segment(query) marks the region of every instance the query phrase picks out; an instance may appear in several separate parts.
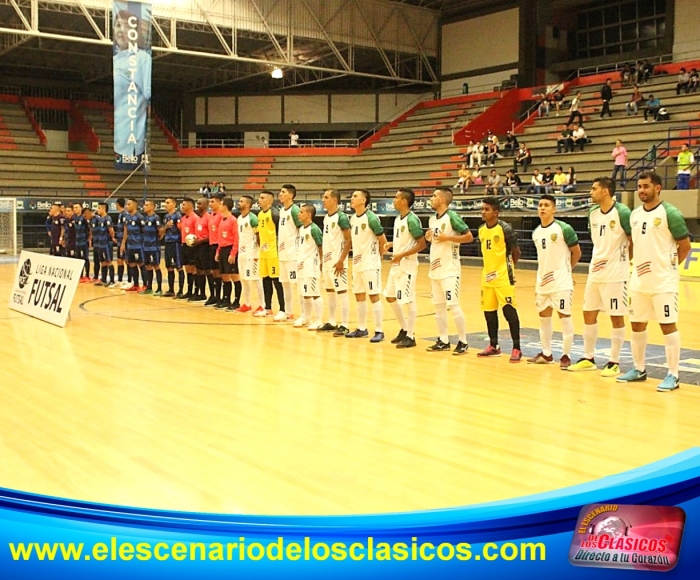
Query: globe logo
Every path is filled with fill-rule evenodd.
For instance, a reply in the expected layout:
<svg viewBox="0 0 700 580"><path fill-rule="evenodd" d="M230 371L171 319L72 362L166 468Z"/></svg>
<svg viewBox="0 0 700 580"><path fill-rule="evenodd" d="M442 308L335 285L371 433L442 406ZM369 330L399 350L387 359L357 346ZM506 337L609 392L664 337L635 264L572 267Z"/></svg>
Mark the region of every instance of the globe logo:
<svg viewBox="0 0 700 580"><path fill-rule="evenodd" d="M617 517L612 516L606 518L595 524L594 529L594 535L600 535L605 534L613 538L617 538L625 536L627 531L627 526L623 520Z"/></svg>
<svg viewBox="0 0 700 580"><path fill-rule="evenodd" d="M20 271L19 276L19 286L21 289L24 288L28 281L31 274L31 262L28 258L23 264Z"/></svg>

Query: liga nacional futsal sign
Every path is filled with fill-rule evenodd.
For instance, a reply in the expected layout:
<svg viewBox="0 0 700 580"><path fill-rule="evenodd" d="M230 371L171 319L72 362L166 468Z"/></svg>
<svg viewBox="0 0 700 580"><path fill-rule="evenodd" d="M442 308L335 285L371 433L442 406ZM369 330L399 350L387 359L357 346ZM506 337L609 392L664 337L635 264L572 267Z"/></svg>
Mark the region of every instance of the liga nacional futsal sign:
<svg viewBox="0 0 700 580"><path fill-rule="evenodd" d="M71 258L57 257L23 251L21 254L9 302L9 308L59 326L65 327L69 312L84 265L84 261Z"/></svg>

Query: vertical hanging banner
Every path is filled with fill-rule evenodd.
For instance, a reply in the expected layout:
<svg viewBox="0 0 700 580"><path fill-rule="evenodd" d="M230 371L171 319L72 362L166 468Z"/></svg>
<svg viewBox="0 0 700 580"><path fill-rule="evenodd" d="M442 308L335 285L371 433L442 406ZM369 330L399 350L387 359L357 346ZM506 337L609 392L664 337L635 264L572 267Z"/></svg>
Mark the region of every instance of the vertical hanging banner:
<svg viewBox="0 0 700 580"><path fill-rule="evenodd" d="M146 160L148 109L151 97L151 74L152 66L151 43L151 23L152 11L150 3L114 0L113 5L113 67L114 89L114 146L115 168L133 170Z"/></svg>

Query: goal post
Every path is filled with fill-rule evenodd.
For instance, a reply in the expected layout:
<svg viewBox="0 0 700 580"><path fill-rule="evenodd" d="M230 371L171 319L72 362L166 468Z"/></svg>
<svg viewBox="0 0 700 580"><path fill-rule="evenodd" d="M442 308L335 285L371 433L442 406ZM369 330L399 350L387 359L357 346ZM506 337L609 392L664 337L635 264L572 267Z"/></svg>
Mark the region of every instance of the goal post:
<svg viewBox="0 0 700 580"><path fill-rule="evenodd" d="M18 250L17 237L17 202L16 198L0 197L0 254L7 254L16 255Z"/></svg>

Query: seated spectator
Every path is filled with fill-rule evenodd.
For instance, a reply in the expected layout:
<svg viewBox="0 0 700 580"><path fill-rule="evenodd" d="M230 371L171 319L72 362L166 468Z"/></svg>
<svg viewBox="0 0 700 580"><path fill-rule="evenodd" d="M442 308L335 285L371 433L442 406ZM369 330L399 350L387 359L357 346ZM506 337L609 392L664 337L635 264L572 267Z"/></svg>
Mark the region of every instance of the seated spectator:
<svg viewBox="0 0 700 580"><path fill-rule="evenodd" d="M219 193L219 184L215 181L213 181L212 184L211 190L211 194L215 194Z"/></svg>
<svg viewBox="0 0 700 580"><path fill-rule="evenodd" d="M204 184L199 190L199 194L206 197L207 196L211 193L210 183L208 181L204 183Z"/></svg>
<svg viewBox="0 0 700 580"><path fill-rule="evenodd" d="M652 114L654 122L658 120L658 113L661 108L661 104L659 98L655 98L653 94L650 94L648 99L646 105L644 113L644 123L648 122L648 115Z"/></svg>
<svg viewBox="0 0 700 580"><path fill-rule="evenodd" d="M483 144L477 142L473 144L469 167L471 168L475 166L480 166L483 161L484 148Z"/></svg>
<svg viewBox="0 0 700 580"><path fill-rule="evenodd" d="M680 95L681 91L684 91L686 95L689 90L689 82L690 76L688 72L687 72L685 68L681 68L678 75L677 82L676 91L676 95Z"/></svg>
<svg viewBox="0 0 700 580"><path fill-rule="evenodd" d="M470 167L474 166L473 165L471 161L472 149L474 144L474 140L470 140L462 157L464 157L466 162L469 166Z"/></svg>
<svg viewBox="0 0 700 580"><path fill-rule="evenodd" d="M498 175L496 170L492 169L488 178L487 179L487 184L485 188L485 193L488 195L499 195L502 184L502 179L500 175Z"/></svg>
<svg viewBox="0 0 700 580"><path fill-rule="evenodd" d="M585 146L588 141L588 137L587 136L583 124L576 126L575 124L572 133L572 152L574 147L578 146L580 151L584 151Z"/></svg>
<svg viewBox="0 0 700 580"><path fill-rule="evenodd" d="M529 149L527 148L525 143L521 143L518 152L514 160L514 172L518 173L518 165L521 165L523 169L523 172L527 172L528 165L532 164L532 157Z"/></svg>
<svg viewBox="0 0 700 580"><path fill-rule="evenodd" d="M687 144L683 143L680 152L677 157L677 181L676 190L688 190L689 186L692 169L695 163L695 159L693 154L689 149Z"/></svg>
<svg viewBox="0 0 700 580"><path fill-rule="evenodd" d="M471 182L472 184L479 185L483 184L483 179L481 170L479 164L476 164L471 174Z"/></svg>
<svg viewBox="0 0 700 580"><path fill-rule="evenodd" d="M511 131L507 131L506 136L506 141L504 147L504 152L505 156L509 156L514 155L518 149L519 145L517 138Z"/></svg>
<svg viewBox="0 0 700 580"><path fill-rule="evenodd" d="M640 71L638 77L640 83L646 84L650 79L653 74L654 68L652 64L645 60L642 62Z"/></svg>
<svg viewBox="0 0 700 580"><path fill-rule="evenodd" d="M549 116L549 100L546 94L544 92L537 96L539 102L538 107L538 117Z"/></svg>
<svg viewBox="0 0 700 580"><path fill-rule="evenodd" d="M504 195L510 195L518 193L522 187L522 183L520 177L511 169L509 169L506 174L505 184L503 190Z"/></svg>
<svg viewBox="0 0 700 580"><path fill-rule="evenodd" d="M563 193L570 193L575 191L576 187L576 176L575 172L574 167L569 167L568 171L566 175L566 184L563 189Z"/></svg>
<svg viewBox="0 0 700 580"><path fill-rule="evenodd" d="M632 78L631 68L629 63L626 63L620 73L621 82L622 86L628 86L631 84Z"/></svg>
<svg viewBox="0 0 700 580"><path fill-rule="evenodd" d="M629 116L633 113L637 116L639 105L645 100L640 90L638 85L635 85L629 101L626 105L627 116Z"/></svg>
<svg viewBox="0 0 700 580"><path fill-rule="evenodd" d="M573 152L573 145L572 132L569 125L566 125L562 130L559 138L557 141L557 154L562 153L561 148L564 147L564 153Z"/></svg>
<svg viewBox="0 0 700 580"><path fill-rule="evenodd" d="M471 179L471 172L467 167L466 163L462 165L462 166L458 172L458 179L457 183L452 187L456 188L460 188L463 194L468 189Z"/></svg>
<svg viewBox="0 0 700 580"><path fill-rule="evenodd" d="M486 159L487 163L494 167L496 161L499 156L499 152L498 143L492 141L488 143Z"/></svg>
<svg viewBox="0 0 700 580"><path fill-rule="evenodd" d="M553 187L553 180L554 176L551 171L551 167L546 167L544 173L542 176L542 180L544 188L544 193L552 193Z"/></svg>
<svg viewBox="0 0 700 580"><path fill-rule="evenodd" d="M692 91L694 94L697 90L698 86L700 86L700 76L695 68L692 68L690 72L689 79L689 91Z"/></svg>
<svg viewBox="0 0 700 580"><path fill-rule="evenodd" d="M560 109L564 100L564 96L560 90L556 89L552 95L552 102L556 109L556 116L560 116Z"/></svg>
<svg viewBox="0 0 700 580"><path fill-rule="evenodd" d="M534 169L533 174L531 178L531 182L530 186L527 190L527 193L534 193L538 194L542 193L543 185L543 179L538 169Z"/></svg>
<svg viewBox="0 0 700 580"><path fill-rule="evenodd" d="M553 178L553 183L555 191L559 192L563 192L564 187L567 183L567 174L563 173L563 168L560 166L556 168L556 172Z"/></svg>
<svg viewBox="0 0 700 580"><path fill-rule="evenodd" d="M219 182L219 188L218 192L223 195L225 195L226 191L226 188L223 182Z"/></svg>

